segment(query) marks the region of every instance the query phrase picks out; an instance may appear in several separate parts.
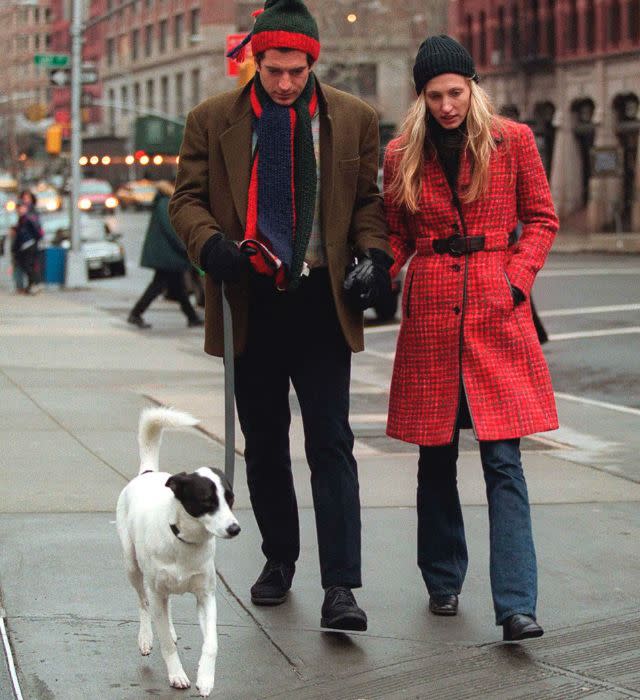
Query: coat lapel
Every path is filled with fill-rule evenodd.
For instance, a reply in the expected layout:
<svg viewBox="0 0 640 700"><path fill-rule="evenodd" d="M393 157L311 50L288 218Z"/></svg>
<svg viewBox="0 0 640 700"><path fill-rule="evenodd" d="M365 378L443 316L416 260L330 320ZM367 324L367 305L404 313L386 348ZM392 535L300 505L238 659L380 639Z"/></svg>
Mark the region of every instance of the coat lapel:
<svg viewBox="0 0 640 700"><path fill-rule="evenodd" d="M240 95L229 116L230 127L220 135L220 141L234 204L243 232L246 227L246 218L251 161L252 125L252 114L247 90Z"/></svg>
<svg viewBox="0 0 640 700"><path fill-rule="evenodd" d="M320 171L321 175L320 190L320 220L326 242L328 242L332 232L335 228L332 217L333 209L332 203L334 180L334 146L333 121L331 115L331 107L318 82L320 113Z"/></svg>

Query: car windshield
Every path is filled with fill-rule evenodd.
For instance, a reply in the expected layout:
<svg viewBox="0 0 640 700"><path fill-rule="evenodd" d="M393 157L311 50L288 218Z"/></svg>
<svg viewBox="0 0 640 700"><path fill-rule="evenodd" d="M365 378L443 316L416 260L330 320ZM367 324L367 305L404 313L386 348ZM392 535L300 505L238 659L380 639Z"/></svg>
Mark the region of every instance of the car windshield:
<svg viewBox="0 0 640 700"><path fill-rule="evenodd" d="M50 243L56 239L70 238L70 222L68 216L63 217L46 217L41 220L45 241ZM80 222L81 241L96 241L105 239L105 223L98 219L95 220L88 217L81 217Z"/></svg>
<svg viewBox="0 0 640 700"><path fill-rule="evenodd" d="M80 194L109 194L113 191L109 183L105 181L93 181L82 181L80 185Z"/></svg>
<svg viewBox="0 0 640 700"><path fill-rule="evenodd" d="M134 184L130 186L134 192L141 193L150 193L155 192L156 188L152 185L138 184Z"/></svg>

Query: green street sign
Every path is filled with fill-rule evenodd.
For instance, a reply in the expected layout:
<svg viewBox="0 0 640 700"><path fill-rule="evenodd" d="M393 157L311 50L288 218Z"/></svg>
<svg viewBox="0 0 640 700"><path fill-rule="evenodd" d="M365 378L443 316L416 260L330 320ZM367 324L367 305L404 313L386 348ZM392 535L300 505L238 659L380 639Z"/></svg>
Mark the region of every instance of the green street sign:
<svg viewBox="0 0 640 700"><path fill-rule="evenodd" d="M70 56L65 54L35 54L34 59L34 64L36 65L54 68L60 68L68 66L70 63Z"/></svg>

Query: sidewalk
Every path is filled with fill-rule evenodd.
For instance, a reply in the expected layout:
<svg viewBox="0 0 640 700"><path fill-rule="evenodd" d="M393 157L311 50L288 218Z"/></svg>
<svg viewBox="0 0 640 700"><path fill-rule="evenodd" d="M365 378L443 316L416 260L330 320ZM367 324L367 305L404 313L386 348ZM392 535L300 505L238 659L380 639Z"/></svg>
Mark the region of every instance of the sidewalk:
<svg viewBox="0 0 640 700"><path fill-rule="evenodd" d="M465 435L460 463L460 481L471 560L458 618L436 618L427 612L425 591L415 563L415 450L383 437L384 392L389 376L365 352L354 359L352 410L362 494L364 588L356 596L369 615L369 631L351 635L325 633L319 627L321 601L314 522L298 410L293 406L292 452L301 513L302 551L291 595L286 605L271 609L252 607L248 589L263 564L257 529L250 509L240 456L236 468L236 512L243 530L239 537L218 547L219 652L214 697L236 700L265 699L505 699L640 698L640 557L640 484L620 466L640 450L637 416L608 416L600 407L580 407L559 398L562 430L523 442L524 461L532 503L539 567L539 618L547 634L520 646L503 644L492 616L488 567L488 531L480 462L472 440ZM0 473L0 599L25 700L130 700L197 697L197 690L170 690L158 648L146 659L137 652L136 600L124 574L114 523L114 508L119 491L137 471L136 431L139 409L157 402L188 410L203 420L199 430L167 433L161 448L161 468L186 472L205 464L223 465L223 363L202 353L202 330L185 330L179 311L157 311L160 320L149 333L137 331L124 322L125 312L86 306L73 292L47 291L35 297L15 297L0 288ZM183 665L193 683L201 642L193 598L175 598L174 613ZM13 698L4 661L0 661L0 699Z"/></svg>

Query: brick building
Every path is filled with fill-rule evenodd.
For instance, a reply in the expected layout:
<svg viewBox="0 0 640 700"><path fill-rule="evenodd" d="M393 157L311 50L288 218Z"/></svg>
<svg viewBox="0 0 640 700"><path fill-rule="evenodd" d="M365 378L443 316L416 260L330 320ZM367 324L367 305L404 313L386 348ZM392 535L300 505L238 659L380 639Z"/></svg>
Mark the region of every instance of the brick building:
<svg viewBox="0 0 640 700"><path fill-rule="evenodd" d="M635 0L453 0L449 12L449 31L470 49L476 61L484 86L491 95L497 108L530 123L535 133L548 172L557 209L565 228L579 230L609 230L640 231L640 158L638 154L640 87L640 2Z"/></svg>
<svg viewBox="0 0 640 700"><path fill-rule="evenodd" d="M50 25L51 13L49 0L34 0L28 3L6 0L0 3L0 44L3 49L2 71L0 73L0 161L4 167L13 167L23 151L31 152L34 145L33 138L38 132L37 123L43 121L47 115L50 96L48 74L44 68L34 64L34 54L50 51Z"/></svg>

